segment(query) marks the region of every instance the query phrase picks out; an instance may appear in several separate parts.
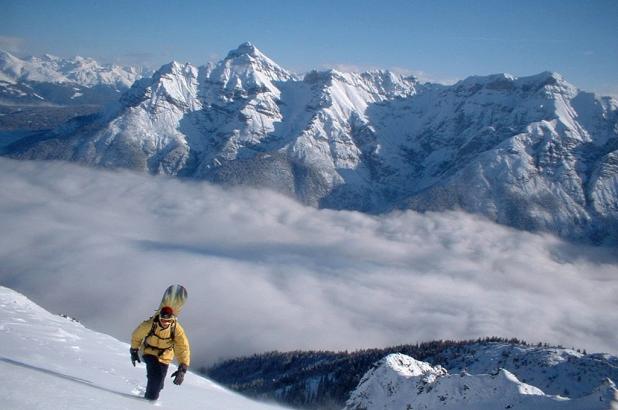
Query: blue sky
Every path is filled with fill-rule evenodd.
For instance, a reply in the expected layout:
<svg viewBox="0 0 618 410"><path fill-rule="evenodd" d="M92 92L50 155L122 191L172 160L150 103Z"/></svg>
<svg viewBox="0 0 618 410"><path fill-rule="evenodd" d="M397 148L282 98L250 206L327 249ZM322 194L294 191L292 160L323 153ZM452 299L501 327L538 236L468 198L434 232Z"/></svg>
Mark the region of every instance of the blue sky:
<svg viewBox="0 0 618 410"><path fill-rule="evenodd" d="M618 96L618 0L458 1L336 1L248 1L136 0L132 1L56 0L52 1L0 0L0 47L21 54L49 53L63 56L84 55L107 61L130 63L140 62L158 66L173 59L199 64L222 58L242 42L250 41L286 69L297 72L328 67L355 69L385 68L420 74L423 78L438 81L452 81L474 75L506 72L519 76L534 74L545 70L556 71L580 88Z"/></svg>

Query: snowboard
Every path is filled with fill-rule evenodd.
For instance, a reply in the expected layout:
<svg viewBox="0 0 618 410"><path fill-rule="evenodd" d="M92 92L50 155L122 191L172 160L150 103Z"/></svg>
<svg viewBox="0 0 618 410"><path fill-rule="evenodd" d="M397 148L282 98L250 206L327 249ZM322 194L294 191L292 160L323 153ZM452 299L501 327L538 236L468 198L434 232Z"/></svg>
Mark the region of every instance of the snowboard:
<svg viewBox="0 0 618 410"><path fill-rule="evenodd" d="M176 284L168 287L164 293L160 304L157 312L161 310L163 307L168 306L172 308L175 316L179 315L187 299L188 295L187 291L182 285Z"/></svg>

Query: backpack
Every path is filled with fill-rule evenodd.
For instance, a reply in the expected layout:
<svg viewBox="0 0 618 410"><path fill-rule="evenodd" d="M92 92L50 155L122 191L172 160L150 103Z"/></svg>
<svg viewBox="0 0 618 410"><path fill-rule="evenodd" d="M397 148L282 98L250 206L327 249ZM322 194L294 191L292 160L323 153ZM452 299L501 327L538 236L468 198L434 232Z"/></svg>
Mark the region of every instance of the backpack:
<svg viewBox="0 0 618 410"><path fill-rule="evenodd" d="M160 357L167 351L174 348L174 343L176 328L176 321L175 319L171 325L173 327L171 328L170 337L164 338L159 337L155 332L157 325L157 320L153 318L152 326L150 331L144 339L144 346L151 349L157 350L159 351L158 356ZM172 343L170 347L163 349L149 344L145 341L151 336L153 336L161 340L166 340L171 339Z"/></svg>

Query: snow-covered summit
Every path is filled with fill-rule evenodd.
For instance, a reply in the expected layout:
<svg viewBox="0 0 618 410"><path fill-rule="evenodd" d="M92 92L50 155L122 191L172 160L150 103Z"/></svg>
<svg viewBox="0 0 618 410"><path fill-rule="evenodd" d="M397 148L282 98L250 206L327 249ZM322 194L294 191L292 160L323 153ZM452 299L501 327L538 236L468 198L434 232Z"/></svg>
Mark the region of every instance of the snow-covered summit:
<svg viewBox="0 0 618 410"><path fill-rule="evenodd" d="M425 362L419 361L409 356L402 354L396 353L389 355L383 359L384 366L379 365L378 369L386 370L390 370L403 377L424 376L431 375L436 376L446 374L446 370L439 366L434 367Z"/></svg>
<svg viewBox="0 0 618 410"><path fill-rule="evenodd" d="M197 99L197 86L198 68L188 63L182 64L174 61L170 63L162 66L152 77L150 81L149 95L150 99L150 109L158 108L164 110L169 109L168 103L183 110L196 110L202 108Z"/></svg>
<svg viewBox="0 0 618 410"><path fill-rule="evenodd" d="M236 58L241 58L245 55L254 59L263 60L267 61L274 65L276 65L272 60L263 53L255 46L250 42L246 42L241 44L235 49L229 51L227 57L224 59L228 60Z"/></svg>
<svg viewBox="0 0 618 410"><path fill-rule="evenodd" d="M141 364L134 368L129 361L129 345L106 335L88 329L72 319L51 314L18 293L0 286L0 395L4 409L142 409L152 408L152 404L142 399L146 380L145 366ZM258 403L235 394L208 380L189 372L182 386L174 386L168 377L157 406L170 409L255 410L276 410L282 407ZM176 369L171 365L169 374Z"/></svg>
<svg viewBox="0 0 618 410"><path fill-rule="evenodd" d="M583 409L592 410L599 409L608 410L618 406L618 391L614 383L608 379L590 395L576 399L547 395L539 388L522 382L508 370L500 369L496 373L472 375L464 371L453 376L440 366L435 367L401 354L392 354L376 363L363 377L345 405L345 410L434 409L460 410L529 409Z"/></svg>
<svg viewBox="0 0 618 410"><path fill-rule="evenodd" d="M249 96L265 91L273 93L278 99L280 92L275 82L292 80L293 76L289 72L282 68L253 45L247 42L242 44L236 49L229 52L226 58L207 71L208 82L218 85L218 92L223 94L227 97L226 102L228 102L236 96Z"/></svg>

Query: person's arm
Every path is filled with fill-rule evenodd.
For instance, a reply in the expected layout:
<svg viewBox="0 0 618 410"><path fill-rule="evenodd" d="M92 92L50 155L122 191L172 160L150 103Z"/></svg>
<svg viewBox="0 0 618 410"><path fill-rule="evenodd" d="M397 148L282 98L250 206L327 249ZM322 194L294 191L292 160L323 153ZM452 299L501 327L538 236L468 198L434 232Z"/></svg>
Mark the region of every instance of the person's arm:
<svg viewBox="0 0 618 410"><path fill-rule="evenodd" d="M152 321L148 320L141 323L133 332L131 338L131 349L139 349L141 346L144 339L148 334L152 326Z"/></svg>
<svg viewBox="0 0 618 410"><path fill-rule="evenodd" d="M178 322L176 325L176 332L174 342L174 352L180 365L185 365L186 368L188 368L190 364L190 347L188 339L181 325Z"/></svg>
<svg viewBox="0 0 618 410"><path fill-rule="evenodd" d="M152 325L152 321L145 321L136 328L132 334L130 351L131 361L134 367L136 363L141 363L141 361L138 353L144 338L146 337Z"/></svg>
<svg viewBox="0 0 618 410"><path fill-rule="evenodd" d="M177 357L179 363L178 370L172 374L173 382L174 384L179 385L183 384L184 376L190 363L190 348L188 339L185 333L183 328L177 322L176 327L176 332L174 342L174 351Z"/></svg>

